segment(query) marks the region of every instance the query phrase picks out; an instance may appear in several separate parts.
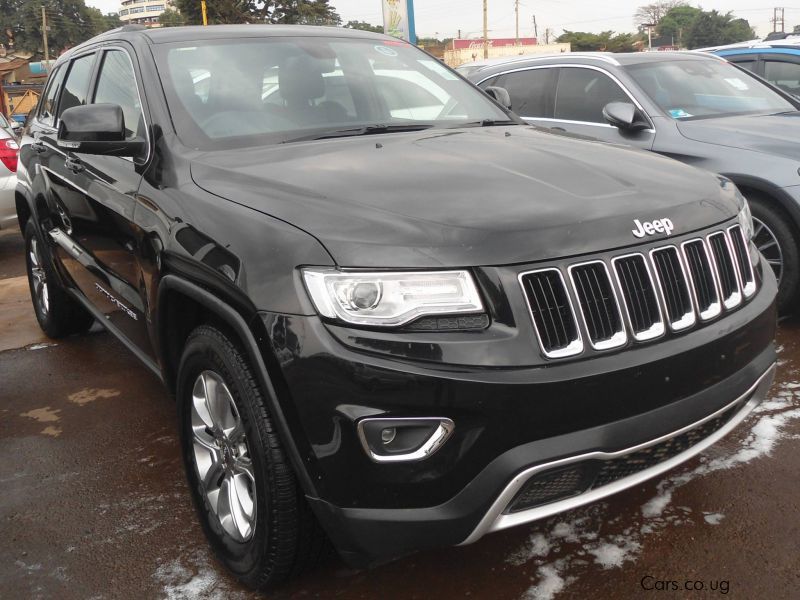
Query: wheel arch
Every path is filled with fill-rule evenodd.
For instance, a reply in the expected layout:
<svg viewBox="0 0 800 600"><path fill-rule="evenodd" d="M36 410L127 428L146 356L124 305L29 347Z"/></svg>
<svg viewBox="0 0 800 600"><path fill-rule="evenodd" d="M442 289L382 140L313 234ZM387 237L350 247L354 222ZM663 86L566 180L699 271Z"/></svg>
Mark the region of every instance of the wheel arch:
<svg viewBox="0 0 800 600"><path fill-rule="evenodd" d="M256 339L256 334L240 312L207 290L175 274L167 274L160 281L158 290L157 341L164 381L173 394L177 386L177 371L185 340L195 327L204 323L218 326L234 337L234 341L249 360L263 392L272 416L278 428L278 433L290 459L299 482L306 494L315 495L315 487L309 476L278 398L272 379L281 375L272 372L277 367L269 368L271 361L266 360ZM263 337L264 332L258 332L259 338Z"/></svg>
<svg viewBox="0 0 800 600"><path fill-rule="evenodd" d="M750 193L754 192L759 195L765 196L776 203L790 217L792 228L800 243L800 205L787 193L782 189L765 180L756 177L744 175L723 173L723 175L731 179L745 197Z"/></svg>

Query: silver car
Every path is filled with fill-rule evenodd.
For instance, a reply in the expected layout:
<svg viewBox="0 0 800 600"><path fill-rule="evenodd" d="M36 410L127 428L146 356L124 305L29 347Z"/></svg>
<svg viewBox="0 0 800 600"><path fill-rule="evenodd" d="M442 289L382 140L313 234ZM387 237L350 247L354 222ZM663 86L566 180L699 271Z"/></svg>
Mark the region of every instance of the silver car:
<svg viewBox="0 0 800 600"><path fill-rule="evenodd" d="M15 189L17 180L16 175L18 152L19 148L17 142L11 133L0 126L0 230L16 226Z"/></svg>

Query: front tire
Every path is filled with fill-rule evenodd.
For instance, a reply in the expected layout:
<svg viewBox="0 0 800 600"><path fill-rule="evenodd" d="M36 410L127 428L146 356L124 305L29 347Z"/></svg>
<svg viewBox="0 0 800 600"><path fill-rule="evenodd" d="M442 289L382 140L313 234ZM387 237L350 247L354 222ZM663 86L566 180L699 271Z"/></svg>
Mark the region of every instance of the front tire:
<svg viewBox="0 0 800 600"><path fill-rule="evenodd" d="M754 224L753 242L762 254L767 263L772 269L778 281L778 293L777 302L779 314L787 314L796 311L795 303L798 296L798 288L800 284L800 255L798 240L794 229L788 216L771 200L755 194L748 194L747 198L753 218Z"/></svg>
<svg viewBox="0 0 800 600"><path fill-rule="evenodd" d="M29 220L24 230L27 272L31 297L36 317L41 328L48 337L56 339L65 337L72 334L82 333L89 329L94 321L94 317L75 301L61 285L49 258L46 247L37 232L33 222Z"/></svg>
<svg viewBox="0 0 800 600"><path fill-rule="evenodd" d="M316 563L323 554L326 546L325 537L302 494L281 443L262 392L245 357L228 335L215 327L204 325L194 330L187 340L179 369L177 395L183 454L190 489L206 535L216 555L241 582L254 589L273 587Z"/></svg>

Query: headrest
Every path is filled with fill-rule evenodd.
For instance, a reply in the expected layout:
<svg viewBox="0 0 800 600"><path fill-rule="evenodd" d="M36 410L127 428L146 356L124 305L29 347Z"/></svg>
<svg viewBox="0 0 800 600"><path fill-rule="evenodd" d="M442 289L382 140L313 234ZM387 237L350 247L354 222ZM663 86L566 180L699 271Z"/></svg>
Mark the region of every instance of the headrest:
<svg viewBox="0 0 800 600"><path fill-rule="evenodd" d="M320 62L308 56L303 55L288 57L279 70L279 90L282 98L288 103L298 103L307 104L312 100L322 97L325 93L325 87Z"/></svg>

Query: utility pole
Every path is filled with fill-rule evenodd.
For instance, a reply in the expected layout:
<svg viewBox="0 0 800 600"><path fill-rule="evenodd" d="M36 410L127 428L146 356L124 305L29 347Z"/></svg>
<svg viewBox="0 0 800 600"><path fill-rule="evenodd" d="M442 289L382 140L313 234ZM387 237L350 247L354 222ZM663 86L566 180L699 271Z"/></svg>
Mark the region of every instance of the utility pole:
<svg viewBox="0 0 800 600"><path fill-rule="evenodd" d="M488 0L483 0L483 55L484 59L488 59Z"/></svg>
<svg viewBox="0 0 800 600"><path fill-rule="evenodd" d="M520 46L519 23L519 0L515 0L515 10L516 32L516 40L515 42L517 46Z"/></svg>
<svg viewBox="0 0 800 600"><path fill-rule="evenodd" d="M780 23L780 32L785 34L785 9L780 7L773 8L773 32L778 32L778 23ZM778 16L780 12L780 17Z"/></svg>
<svg viewBox="0 0 800 600"><path fill-rule="evenodd" d="M537 16L533 15L533 23L534 33L534 37L537 38L537 44L538 42L538 30L537 26L536 17Z"/></svg>
<svg viewBox="0 0 800 600"><path fill-rule="evenodd" d="M45 6L41 7L42 20L42 24L43 46L44 52L45 70L47 70L49 66L49 54L48 43L47 22L46 15Z"/></svg>
<svg viewBox="0 0 800 600"><path fill-rule="evenodd" d="M207 13L206 0L201 0L201 6L203 25L206 26L208 25L207 18Z"/></svg>

